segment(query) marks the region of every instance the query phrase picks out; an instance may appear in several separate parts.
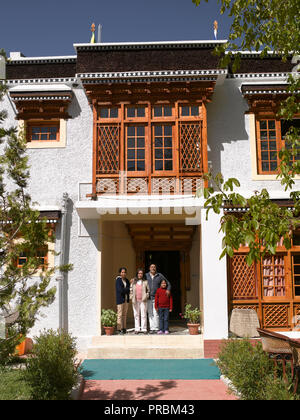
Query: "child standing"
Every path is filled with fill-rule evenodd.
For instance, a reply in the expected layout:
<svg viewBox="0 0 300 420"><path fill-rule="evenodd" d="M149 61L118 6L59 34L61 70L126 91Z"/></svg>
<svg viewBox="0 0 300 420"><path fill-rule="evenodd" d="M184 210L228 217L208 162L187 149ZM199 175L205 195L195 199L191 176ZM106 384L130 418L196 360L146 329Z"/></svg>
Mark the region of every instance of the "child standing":
<svg viewBox="0 0 300 420"><path fill-rule="evenodd" d="M162 280L159 287L156 292L155 299L155 308L159 314L159 328L158 334L169 334L168 326L169 322L169 313L172 312L173 306L173 299L171 293L169 296L167 293L167 282L164 280Z"/></svg>

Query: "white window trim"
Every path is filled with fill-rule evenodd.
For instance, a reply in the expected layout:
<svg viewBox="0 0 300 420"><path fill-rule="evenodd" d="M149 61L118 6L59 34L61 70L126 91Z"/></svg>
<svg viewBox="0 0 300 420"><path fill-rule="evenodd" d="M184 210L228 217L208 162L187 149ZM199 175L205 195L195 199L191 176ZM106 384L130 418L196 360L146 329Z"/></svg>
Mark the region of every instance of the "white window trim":
<svg viewBox="0 0 300 420"><path fill-rule="evenodd" d="M26 144L27 149L37 149L58 148L65 148L67 143L67 120L63 119L59 119L60 125L60 134L59 132L60 137L59 141L39 141L27 142L27 146ZM26 133L26 121L22 120L19 120L18 129L19 133L22 132Z"/></svg>

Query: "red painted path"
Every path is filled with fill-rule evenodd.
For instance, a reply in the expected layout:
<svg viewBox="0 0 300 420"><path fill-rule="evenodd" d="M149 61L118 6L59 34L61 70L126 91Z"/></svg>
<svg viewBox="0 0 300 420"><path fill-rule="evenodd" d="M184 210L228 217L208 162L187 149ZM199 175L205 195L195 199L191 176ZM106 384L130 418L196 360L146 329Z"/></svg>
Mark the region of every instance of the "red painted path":
<svg viewBox="0 0 300 420"><path fill-rule="evenodd" d="M237 398L227 393L227 386L220 380L86 380L84 390L81 399L84 400L235 400Z"/></svg>

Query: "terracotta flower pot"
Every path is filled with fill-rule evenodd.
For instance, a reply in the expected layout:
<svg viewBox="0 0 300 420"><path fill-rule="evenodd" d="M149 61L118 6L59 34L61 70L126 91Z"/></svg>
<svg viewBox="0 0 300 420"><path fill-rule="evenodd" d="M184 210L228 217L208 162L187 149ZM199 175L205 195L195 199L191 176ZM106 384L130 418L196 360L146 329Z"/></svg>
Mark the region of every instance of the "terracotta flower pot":
<svg viewBox="0 0 300 420"><path fill-rule="evenodd" d="M189 331L190 335L198 335L199 333L199 328L200 324L188 324L190 323L187 324Z"/></svg>
<svg viewBox="0 0 300 420"><path fill-rule="evenodd" d="M16 348L15 354L19 356L22 356L32 351L33 343L32 339L28 338L25 338Z"/></svg>
<svg viewBox="0 0 300 420"><path fill-rule="evenodd" d="M107 335L109 336L114 334L115 327L114 326L112 327L108 327L104 326L103 328L104 328L106 335Z"/></svg>

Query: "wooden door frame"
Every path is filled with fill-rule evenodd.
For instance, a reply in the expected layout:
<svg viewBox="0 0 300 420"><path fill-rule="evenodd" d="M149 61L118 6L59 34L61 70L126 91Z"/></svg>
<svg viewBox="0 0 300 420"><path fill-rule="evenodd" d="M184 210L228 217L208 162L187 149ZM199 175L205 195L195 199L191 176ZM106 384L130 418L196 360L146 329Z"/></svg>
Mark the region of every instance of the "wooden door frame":
<svg viewBox="0 0 300 420"><path fill-rule="evenodd" d="M183 312L186 303L187 293L191 288L190 269L190 249L188 248L183 249L177 245L167 241L163 245L160 241L160 243L144 243L139 246L135 246L136 258L136 269L145 267L145 253L151 251L160 251L164 252L173 251L179 251L180 259L180 277L181 299L181 307Z"/></svg>

